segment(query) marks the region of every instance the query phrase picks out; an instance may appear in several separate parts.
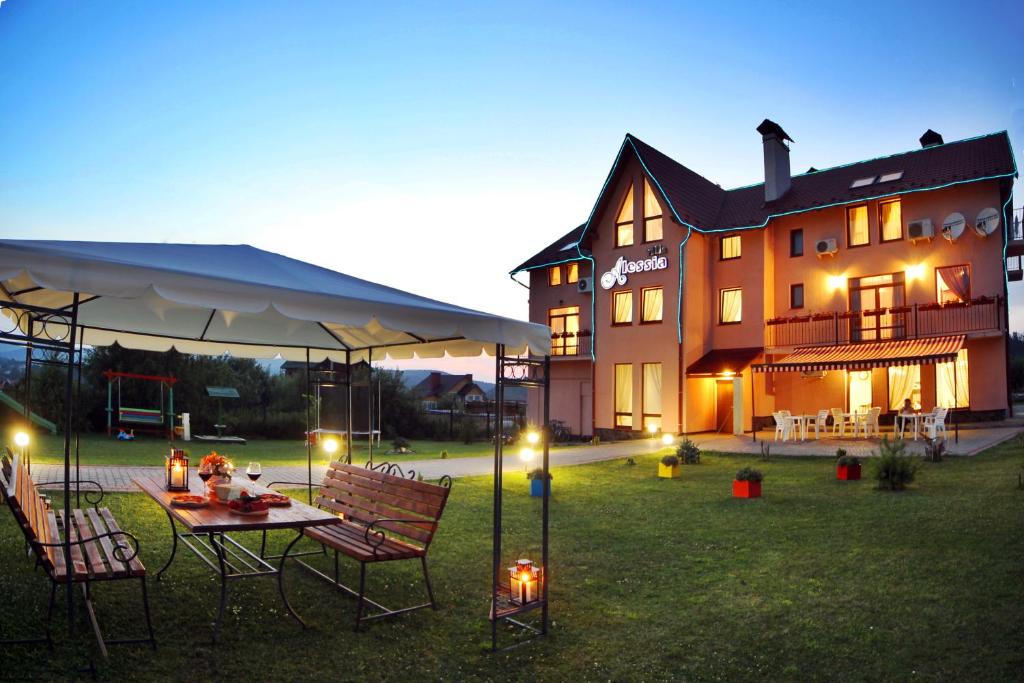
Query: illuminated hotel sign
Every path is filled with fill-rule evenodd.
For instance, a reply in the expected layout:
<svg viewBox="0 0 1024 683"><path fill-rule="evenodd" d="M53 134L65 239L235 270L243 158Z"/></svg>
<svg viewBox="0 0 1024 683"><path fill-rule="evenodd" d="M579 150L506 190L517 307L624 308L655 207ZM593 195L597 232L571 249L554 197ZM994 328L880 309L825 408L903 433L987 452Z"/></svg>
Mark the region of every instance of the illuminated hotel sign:
<svg viewBox="0 0 1024 683"><path fill-rule="evenodd" d="M619 257L612 269L604 273L599 280L603 289L608 290L617 284L621 286L626 284L628 274L639 273L667 269L668 265L667 257L658 255L643 259L628 261L623 257Z"/></svg>

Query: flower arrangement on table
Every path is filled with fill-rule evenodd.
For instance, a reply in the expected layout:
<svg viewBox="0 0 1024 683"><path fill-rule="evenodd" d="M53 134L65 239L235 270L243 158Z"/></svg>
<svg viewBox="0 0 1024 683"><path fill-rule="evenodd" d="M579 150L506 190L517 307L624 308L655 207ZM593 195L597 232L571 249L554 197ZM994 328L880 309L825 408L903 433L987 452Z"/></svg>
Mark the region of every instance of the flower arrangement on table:
<svg viewBox="0 0 1024 683"><path fill-rule="evenodd" d="M211 475L210 479L207 483L208 487L217 483L229 483L235 468L231 460L226 456L218 454L216 451L212 451L203 457L200 463L200 471L208 471Z"/></svg>

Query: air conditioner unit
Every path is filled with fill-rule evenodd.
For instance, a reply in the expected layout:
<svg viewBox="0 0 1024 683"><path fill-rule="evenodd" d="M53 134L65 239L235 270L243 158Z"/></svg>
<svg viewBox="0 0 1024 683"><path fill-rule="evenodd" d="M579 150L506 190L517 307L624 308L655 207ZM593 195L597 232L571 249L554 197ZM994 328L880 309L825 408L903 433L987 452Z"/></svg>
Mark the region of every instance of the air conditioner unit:
<svg viewBox="0 0 1024 683"><path fill-rule="evenodd" d="M816 241L815 250L816 254L819 258L826 255L832 256L836 254L838 250L837 240L834 238L829 238Z"/></svg>
<svg viewBox="0 0 1024 683"><path fill-rule="evenodd" d="M578 280L577 284L577 288L579 292L584 293L588 293L593 291L593 277L583 277Z"/></svg>
<svg viewBox="0 0 1024 683"><path fill-rule="evenodd" d="M908 239L913 243L920 241L929 241L934 238L934 228L930 219L922 219L920 220L912 221L908 223L907 232Z"/></svg>

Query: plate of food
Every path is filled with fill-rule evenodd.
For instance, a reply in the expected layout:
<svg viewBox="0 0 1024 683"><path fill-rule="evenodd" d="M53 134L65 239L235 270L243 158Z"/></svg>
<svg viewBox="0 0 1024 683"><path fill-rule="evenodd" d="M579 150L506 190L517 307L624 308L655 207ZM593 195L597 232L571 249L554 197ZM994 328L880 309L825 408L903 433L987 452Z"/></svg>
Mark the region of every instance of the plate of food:
<svg viewBox="0 0 1024 683"><path fill-rule="evenodd" d="M233 514L248 516L264 516L269 514L270 505L258 497L251 497L247 493L243 493L240 497L227 503L229 511Z"/></svg>
<svg viewBox="0 0 1024 683"><path fill-rule="evenodd" d="M171 502L172 506L184 508L201 508L206 507L209 503L203 496L188 494L182 494L172 497Z"/></svg>
<svg viewBox="0 0 1024 683"><path fill-rule="evenodd" d="M283 507L291 505L291 499L287 496L274 493L263 493L258 496L259 499L265 502L272 507Z"/></svg>

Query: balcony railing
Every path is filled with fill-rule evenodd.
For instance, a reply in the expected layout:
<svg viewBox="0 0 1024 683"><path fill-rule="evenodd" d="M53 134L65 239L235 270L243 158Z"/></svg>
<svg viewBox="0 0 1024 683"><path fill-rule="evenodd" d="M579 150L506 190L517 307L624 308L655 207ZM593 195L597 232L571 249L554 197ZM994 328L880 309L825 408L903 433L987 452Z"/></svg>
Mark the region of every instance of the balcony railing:
<svg viewBox="0 0 1024 683"><path fill-rule="evenodd" d="M591 348L591 330L581 330L576 332L553 333L551 337L551 343L552 347L551 352L551 357L576 357L589 355Z"/></svg>
<svg viewBox="0 0 1024 683"><path fill-rule="evenodd" d="M988 331L1000 331L1005 329L1003 297L977 297L968 302L940 304L917 304L866 311L824 312L786 318L777 318L766 321L765 344L768 348L810 345L834 345L891 339L907 339Z"/></svg>
<svg viewBox="0 0 1024 683"><path fill-rule="evenodd" d="M1024 280L1024 247L1024 207L1014 209L1009 230L1009 239L1006 263L1007 277L1009 281L1019 281Z"/></svg>

